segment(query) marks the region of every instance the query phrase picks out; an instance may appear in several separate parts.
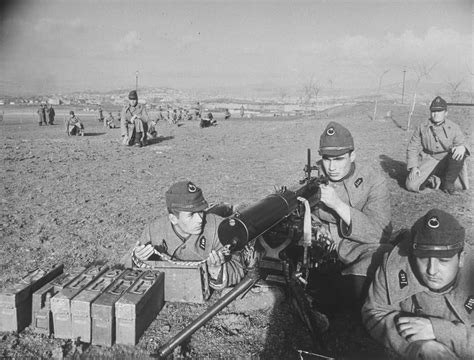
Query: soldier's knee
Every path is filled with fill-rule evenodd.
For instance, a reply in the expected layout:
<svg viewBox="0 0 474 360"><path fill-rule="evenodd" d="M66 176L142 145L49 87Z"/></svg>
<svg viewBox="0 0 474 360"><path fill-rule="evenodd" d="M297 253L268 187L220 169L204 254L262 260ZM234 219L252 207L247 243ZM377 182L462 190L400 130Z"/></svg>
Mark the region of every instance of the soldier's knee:
<svg viewBox="0 0 474 360"><path fill-rule="evenodd" d="M417 351L416 350L417 359L457 359L451 350L441 343L435 340L428 340L426 341L422 341L418 342Z"/></svg>
<svg viewBox="0 0 474 360"><path fill-rule="evenodd" d="M408 178L407 177L405 184L407 190L413 192L420 192L420 183L417 181L412 181Z"/></svg>

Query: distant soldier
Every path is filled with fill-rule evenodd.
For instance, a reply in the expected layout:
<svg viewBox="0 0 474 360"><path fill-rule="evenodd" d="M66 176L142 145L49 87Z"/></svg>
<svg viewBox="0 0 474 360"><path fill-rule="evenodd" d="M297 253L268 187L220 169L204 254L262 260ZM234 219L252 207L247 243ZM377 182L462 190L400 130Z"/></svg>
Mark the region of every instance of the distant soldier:
<svg viewBox="0 0 474 360"><path fill-rule="evenodd" d="M406 182L406 188L410 191L418 192L423 190L428 187L436 189L440 188L445 192L449 194L454 194L455 190L455 181L460 175L463 168L465 158L470 154L467 148L463 133L457 124L447 119L447 104L445 100L438 96L432 102L430 106L431 115L429 120L419 125L413 133L408 145L407 152L407 166L409 173ZM467 184L467 174L463 181Z"/></svg>
<svg viewBox="0 0 474 360"><path fill-rule="evenodd" d="M188 121L193 120L193 116L191 112L187 109L185 109L185 115L184 115L186 120Z"/></svg>
<svg viewBox="0 0 474 360"><path fill-rule="evenodd" d="M245 106L241 105L240 110L240 117L242 118L244 115L244 107Z"/></svg>
<svg viewBox="0 0 474 360"><path fill-rule="evenodd" d="M230 113L229 109L225 109L224 118L226 120L227 120L231 117L231 113Z"/></svg>
<svg viewBox="0 0 474 360"><path fill-rule="evenodd" d="M368 293L368 297L362 309L362 318L365 326L374 338L406 359L441 359L445 360L466 359L474 359L474 263L472 249L465 241L465 230L452 215L438 209L432 209L415 222L411 230L403 233L397 245L390 253L386 254L382 265L377 271Z"/></svg>
<svg viewBox="0 0 474 360"><path fill-rule="evenodd" d="M214 118L212 113L210 111L207 118L202 118L200 122L200 127L203 128L204 128L217 125L217 121Z"/></svg>
<svg viewBox="0 0 474 360"><path fill-rule="evenodd" d="M194 110L195 110L195 115L196 119L200 119L201 117L202 111L202 107L199 101L198 103L197 101L196 106Z"/></svg>
<svg viewBox="0 0 474 360"><path fill-rule="evenodd" d="M51 104L48 109L48 106L46 109L46 113L48 120L49 125L54 125L55 111Z"/></svg>
<svg viewBox="0 0 474 360"><path fill-rule="evenodd" d="M146 145L147 139L148 123L149 119L148 114L144 105L138 103L138 97L137 92L134 90L129 93L129 104L122 109L121 118L121 127L122 143L129 146L134 144L141 147Z"/></svg>
<svg viewBox="0 0 474 360"><path fill-rule="evenodd" d="M101 106L99 106L98 111L98 121L103 122L104 120L103 110Z"/></svg>
<svg viewBox="0 0 474 360"><path fill-rule="evenodd" d="M115 120L113 116L112 112L108 112L109 116L105 119L104 123L104 127L111 128L115 128Z"/></svg>
<svg viewBox="0 0 474 360"><path fill-rule="evenodd" d="M82 123L78 117L73 113L75 112L71 110L69 113L69 117L66 121L66 131L68 136L72 136L74 135L79 136L84 136L84 127Z"/></svg>
<svg viewBox="0 0 474 360"><path fill-rule="evenodd" d="M178 115L177 114L177 109L173 109L172 118L173 125L174 124L178 123L177 122Z"/></svg>
<svg viewBox="0 0 474 360"><path fill-rule="evenodd" d="M39 116L39 126L42 126L44 122L44 125L47 125L46 114L45 104L41 104L37 111L37 112Z"/></svg>

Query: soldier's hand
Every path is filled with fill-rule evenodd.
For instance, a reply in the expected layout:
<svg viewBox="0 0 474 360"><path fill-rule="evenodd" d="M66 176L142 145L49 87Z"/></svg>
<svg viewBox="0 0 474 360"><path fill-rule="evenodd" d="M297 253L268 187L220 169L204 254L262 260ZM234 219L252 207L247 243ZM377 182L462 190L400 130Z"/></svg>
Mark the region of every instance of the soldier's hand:
<svg viewBox="0 0 474 360"><path fill-rule="evenodd" d="M396 325L398 333L408 341L411 342L421 340L432 340L436 338L434 332L431 321L427 318L419 317L399 317L396 321Z"/></svg>
<svg viewBox="0 0 474 360"><path fill-rule="evenodd" d="M138 241L134 249L134 253L137 258L142 261L146 260L154 253L154 249L152 245L150 244L142 244Z"/></svg>
<svg viewBox="0 0 474 360"><path fill-rule="evenodd" d="M209 267L220 267L225 261L225 256L223 252L219 251L212 250L207 259L207 263Z"/></svg>
<svg viewBox="0 0 474 360"><path fill-rule="evenodd" d="M414 167L410 169L410 173L409 173L408 177L410 181L414 181L415 179L421 175L421 173L418 167Z"/></svg>
<svg viewBox="0 0 474 360"><path fill-rule="evenodd" d="M321 196L320 201L330 208L335 209L339 206L342 201L337 194L332 186L328 185L322 185L320 186L321 192Z"/></svg>
<svg viewBox="0 0 474 360"><path fill-rule="evenodd" d="M457 146L452 148L452 158L457 161L462 160L465 154L466 150L465 146L461 145Z"/></svg>

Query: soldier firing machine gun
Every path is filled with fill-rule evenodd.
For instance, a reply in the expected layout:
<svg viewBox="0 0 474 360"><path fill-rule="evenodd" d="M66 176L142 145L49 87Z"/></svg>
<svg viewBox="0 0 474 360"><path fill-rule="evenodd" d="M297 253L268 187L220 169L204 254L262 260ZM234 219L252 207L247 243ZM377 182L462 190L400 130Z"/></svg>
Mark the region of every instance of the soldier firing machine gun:
<svg viewBox="0 0 474 360"><path fill-rule="evenodd" d="M312 335L316 347L320 350L324 350L320 335L327 330L329 324L326 317L311 307L305 291L310 268L330 267L336 264L337 258L332 241L318 232L318 227L311 215L311 209L318 205L320 198L320 186L329 182L321 173L319 166L311 166L311 152L308 148L307 163L304 169L305 178L301 180L299 185L291 189L284 187L240 211L236 212L222 221L218 229L218 235L222 244L229 247L231 251L240 251L253 240L258 239L259 245L263 247L265 253L259 263L258 275L250 274L230 292L220 299L193 322L159 349L158 354L161 359L172 353L173 349L191 335L228 304L251 288L261 276L269 278L276 273L281 274L287 286L292 304ZM312 176L312 171L317 171L317 176Z"/></svg>

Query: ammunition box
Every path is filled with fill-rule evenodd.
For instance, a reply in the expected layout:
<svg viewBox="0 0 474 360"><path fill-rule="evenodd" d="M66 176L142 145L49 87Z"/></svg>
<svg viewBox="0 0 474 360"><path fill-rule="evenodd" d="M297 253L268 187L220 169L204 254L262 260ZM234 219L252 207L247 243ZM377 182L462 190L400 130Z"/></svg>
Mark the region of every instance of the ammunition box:
<svg viewBox="0 0 474 360"><path fill-rule="evenodd" d="M115 303L116 333L116 343L126 345L136 345L141 336L158 314L164 305L164 273L162 272L147 270L131 288L127 290L119 300Z"/></svg>
<svg viewBox="0 0 474 360"><path fill-rule="evenodd" d="M64 265L55 265L46 269L37 269L25 276L17 283L9 286L1 290L0 295L0 331L15 331L20 332L26 327L31 324L32 316L32 296L34 292L59 275L63 272Z"/></svg>
<svg viewBox="0 0 474 360"><path fill-rule="evenodd" d="M32 306L32 326L35 332L37 332L49 335L53 332L53 323L50 303L50 299L54 296L68 284L78 275L86 269L83 267L79 267L72 269L67 273L60 274L60 275L33 293Z"/></svg>
<svg viewBox="0 0 474 360"><path fill-rule="evenodd" d="M165 276L165 280L164 284L165 292L164 296L165 301L174 302L197 303L204 303L210 296L210 292L209 281L206 263L194 263L187 262L182 264L163 261L144 261L144 263L153 269L164 272Z"/></svg>
<svg viewBox="0 0 474 360"><path fill-rule="evenodd" d="M91 303L104 292L108 286L112 284L125 270L110 269L92 282L85 289L72 299L71 304L72 336L75 339L80 338L81 342L90 343L91 341L91 331L92 327L91 314Z"/></svg>
<svg viewBox="0 0 474 360"><path fill-rule="evenodd" d="M71 300L93 281L107 270L109 266L103 265L95 265L88 268L75 278L58 293L53 297L51 299L51 310L53 319L54 337L59 338L68 339L72 338L71 304Z"/></svg>
<svg viewBox="0 0 474 360"><path fill-rule="evenodd" d="M117 279L97 298L93 301L91 310L92 324L92 344L97 345L112 346L115 340L115 303L138 279L143 273L144 271L128 269Z"/></svg>

